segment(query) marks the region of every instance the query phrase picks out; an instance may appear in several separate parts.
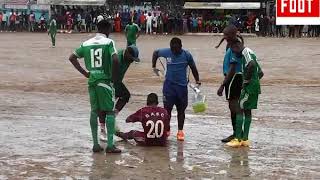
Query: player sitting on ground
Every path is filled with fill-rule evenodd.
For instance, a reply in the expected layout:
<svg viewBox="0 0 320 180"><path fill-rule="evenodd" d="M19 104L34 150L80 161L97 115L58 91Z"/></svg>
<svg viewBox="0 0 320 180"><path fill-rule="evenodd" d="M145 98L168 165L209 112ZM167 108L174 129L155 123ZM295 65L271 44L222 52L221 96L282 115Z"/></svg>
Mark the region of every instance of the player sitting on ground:
<svg viewBox="0 0 320 180"><path fill-rule="evenodd" d="M167 112L164 108L158 107L158 96L154 93L150 93L147 98L147 106L139 110L135 113L129 116L126 120L127 123L141 122L144 130L144 132L132 130L126 133L120 132L116 132L116 135L120 137L125 140L129 140L134 139L138 145L153 146L162 146L166 145L167 137L167 132L169 129L169 116Z"/></svg>
<svg viewBox="0 0 320 180"><path fill-rule="evenodd" d="M115 97L119 100L117 100L115 108L115 112L116 116L124 107L129 101L131 95L129 91L123 82L123 79L129 67L132 62L138 62L140 61L138 57L139 56L139 52L136 46L132 45L124 49L122 49L118 51L119 64L120 72L119 76L118 80L119 79L117 83L114 83L115 93ZM105 116L101 115L103 116L99 116L100 128L101 128L100 139L104 141L106 140L105 120Z"/></svg>
<svg viewBox="0 0 320 180"><path fill-rule="evenodd" d="M113 40L108 38L109 34L111 31L111 24L105 20L101 20L97 25L99 33L94 37L86 41L70 56L69 60L78 71L88 79L88 88L91 107L90 124L93 140L93 152L98 152L103 151L103 148L99 145L97 136L98 126L97 118L99 114L107 114L106 118L108 133L108 141L106 151L108 153L119 153L122 151L114 146L113 138L115 126L115 115L113 110L115 102L114 89L112 83L117 83L119 71L119 66L117 52ZM78 61L78 58L84 58L86 68L89 72L83 69Z"/></svg>
<svg viewBox="0 0 320 180"><path fill-rule="evenodd" d="M251 111L253 109L257 109L258 97L261 93L260 84L260 80L263 76L263 73L257 61L257 58L255 54L250 48L244 47L243 43L238 40L231 43L231 48L235 56L236 56L241 58L241 66L243 70L243 83L240 97L239 102L241 110L237 112L236 119L236 128L235 139L234 139L225 145L232 147L249 146L249 142L248 138L251 121L252 120Z"/></svg>

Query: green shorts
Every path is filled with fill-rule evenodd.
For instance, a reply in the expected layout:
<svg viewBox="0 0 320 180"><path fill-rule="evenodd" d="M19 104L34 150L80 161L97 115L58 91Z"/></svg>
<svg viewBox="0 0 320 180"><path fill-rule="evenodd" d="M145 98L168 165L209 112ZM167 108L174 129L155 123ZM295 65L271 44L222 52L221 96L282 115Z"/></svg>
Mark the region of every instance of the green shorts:
<svg viewBox="0 0 320 180"><path fill-rule="evenodd" d="M115 101L115 91L112 84L103 82L100 82L95 85L89 85L88 89L90 98L91 110L92 111L114 111Z"/></svg>
<svg viewBox="0 0 320 180"><path fill-rule="evenodd" d="M249 94L244 88L241 92L240 98L239 100L240 108L245 110L256 109L257 109L258 99L259 94L258 93L256 94Z"/></svg>

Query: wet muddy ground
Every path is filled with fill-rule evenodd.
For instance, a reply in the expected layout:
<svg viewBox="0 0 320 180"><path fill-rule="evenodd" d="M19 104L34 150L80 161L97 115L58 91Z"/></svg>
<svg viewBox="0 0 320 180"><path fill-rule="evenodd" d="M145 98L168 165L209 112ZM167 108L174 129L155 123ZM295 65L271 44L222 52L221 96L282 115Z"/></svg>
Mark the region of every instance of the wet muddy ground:
<svg viewBox="0 0 320 180"><path fill-rule="evenodd" d="M93 36L88 34L57 34L57 48L51 49L47 34L1 33L0 38L0 159L0 179L168 179L319 179L320 175L320 66L319 39L284 39L262 38L245 38L246 45L255 51L260 59L265 76L262 82L262 93L259 104L259 109L255 111L250 136L252 143L252 148L231 149L224 146L219 140L231 134L231 125L226 101L224 97L217 97L216 92L222 78L221 67L224 51L224 46L217 50L212 47L219 42L220 37L200 36L181 36L184 47L192 52L197 63L203 85L202 89L208 97L209 109L205 114L193 114L190 106L188 107L185 128L186 142L177 142L175 136L177 125L175 117L171 120L172 130L168 147L137 147L133 142L126 143L116 139L116 143L124 152L120 155L92 154L91 149L92 144L89 126L89 106L86 81L72 66L67 60L69 55L83 41ZM146 95L151 92L161 93L161 80L153 75L151 69L151 56L154 49L160 47L168 47L171 36L142 36L138 41L142 63L131 65L125 81L132 94L131 101L120 114L117 120L122 130L141 129L140 124L124 124L125 117L145 104ZM122 35L112 34L118 48L124 47L126 42Z"/></svg>

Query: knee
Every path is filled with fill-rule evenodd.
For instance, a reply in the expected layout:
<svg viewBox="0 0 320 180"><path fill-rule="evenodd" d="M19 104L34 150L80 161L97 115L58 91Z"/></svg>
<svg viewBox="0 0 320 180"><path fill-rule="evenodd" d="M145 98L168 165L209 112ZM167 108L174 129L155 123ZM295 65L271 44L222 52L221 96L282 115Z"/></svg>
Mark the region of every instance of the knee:
<svg viewBox="0 0 320 180"><path fill-rule="evenodd" d="M229 108L232 113L236 113L239 112L240 108L239 105L238 100L229 100Z"/></svg>
<svg viewBox="0 0 320 180"><path fill-rule="evenodd" d="M130 98L131 98L131 94L128 92L126 93L120 97L118 97L122 100L121 101L127 102L125 103L129 102Z"/></svg>
<svg viewBox="0 0 320 180"><path fill-rule="evenodd" d="M130 102L129 101L131 97L130 91L129 93L128 91L124 97L124 99L126 102Z"/></svg>

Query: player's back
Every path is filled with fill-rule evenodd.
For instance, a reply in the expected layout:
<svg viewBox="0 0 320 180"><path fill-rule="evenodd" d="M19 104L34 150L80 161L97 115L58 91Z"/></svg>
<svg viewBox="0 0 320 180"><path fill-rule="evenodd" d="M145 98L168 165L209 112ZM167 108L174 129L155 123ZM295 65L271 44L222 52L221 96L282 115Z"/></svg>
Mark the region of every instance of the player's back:
<svg viewBox="0 0 320 180"><path fill-rule="evenodd" d="M87 70L90 71L89 84L95 82L99 80L104 80L111 81L112 69L112 55L118 52L116 50L115 48L113 40L112 40L108 38L103 34L98 33L96 36L86 41L75 51L75 55L76 55L80 58L84 58L85 64Z"/></svg>
<svg viewBox="0 0 320 180"><path fill-rule="evenodd" d="M146 146L147 145L164 145L166 144L167 136L167 132L169 129L170 124L169 123L169 117L167 112L164 108L153 106L149 106L141 109L142 115L142 120L141 122L144 129L145 139Z"/></svg>

